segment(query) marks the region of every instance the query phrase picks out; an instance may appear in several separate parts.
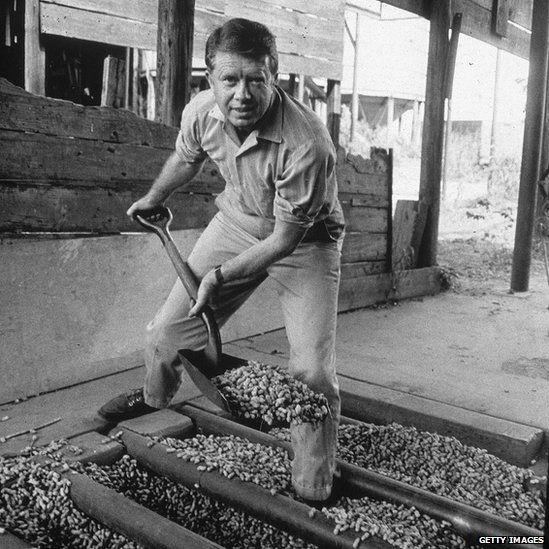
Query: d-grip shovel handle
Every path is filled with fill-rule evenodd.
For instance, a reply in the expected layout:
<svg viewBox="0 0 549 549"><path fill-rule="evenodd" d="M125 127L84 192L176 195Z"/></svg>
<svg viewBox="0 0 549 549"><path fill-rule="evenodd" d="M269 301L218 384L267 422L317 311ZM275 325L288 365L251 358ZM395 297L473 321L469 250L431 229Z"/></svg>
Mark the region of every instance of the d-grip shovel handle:
<svg viewBox="0 0 549 549"><path fill-rule="evenodd" d="M169 227L173 217L172 212L166 207L161 206L151 209L137 212L132 216L139 224L149 231L153 232L159 236L177 273L183 284L191 300L192 306L196 302L198 290L198 283L193 272L182 258L178 249L169 231ZM200 314L208 333L208 342L204 350L205 363L210 377L219 373L221 354L221 339L218 327L211 308L206 305Z"/></svg>
<svg viewBox="0 0 549 549"><path fill-rule="evenodd" d="M133 216L134 220L146 229L158 235L161 240L176 271L193 303L196 302L198 290L198 284L194 275L190 269L187 263L183 260L171 235L169 229L173 217L172 212L166 207L160 206L152 209L136 212Z"/></svg>

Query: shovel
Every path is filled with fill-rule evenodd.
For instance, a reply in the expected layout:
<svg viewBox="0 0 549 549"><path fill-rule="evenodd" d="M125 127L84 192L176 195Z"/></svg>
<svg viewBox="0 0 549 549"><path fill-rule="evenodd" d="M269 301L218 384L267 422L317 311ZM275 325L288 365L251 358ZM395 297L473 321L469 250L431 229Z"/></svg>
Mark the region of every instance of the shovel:
<svg viewBox="0 0 549 549"><path fill-rule="evenodd" d="M209 379L224 372L225 368L221 366L222 358L220 333L211 308L207 305L202 309L200 316L208 333L208 340L205 348L199 351L184 349L178 351L179 357L185 369L195 384L209 400L221 408L230 411L227 400ZM133 214L134 220L147 230L153 232L159 236L174 267L190 298L192 306L196 302L198 289L198 282L187 264L182 258L169 230L173 215L168 208L161 206L156 208Z"/></svg>

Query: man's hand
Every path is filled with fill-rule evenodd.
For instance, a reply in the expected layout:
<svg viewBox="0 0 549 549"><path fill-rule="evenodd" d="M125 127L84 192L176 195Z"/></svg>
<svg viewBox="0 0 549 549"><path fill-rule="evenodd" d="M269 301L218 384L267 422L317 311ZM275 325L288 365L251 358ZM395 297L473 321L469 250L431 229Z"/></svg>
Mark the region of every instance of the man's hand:
<svg viewBox="0 0 549 549"><path fill-rule="evenodd" d="M168 199L172 192L179 188L183 187L191 181L201 168L201 164L190 164L181 159L177 153L174 151L166 161L160 173L145 196L133 203L127 211L127 214L131 219L136 212L149 210L164 205L164 202Z"/></svg>
<svg viewBox="0 0 549 549"><path fill-rule="evenodd" d="M198 289L197 300L194 306L189 310L188 316L198 316L202 310L216 293L219 287L219 283L216 278L214 270L212 269L205 275L200 284Z"/></svg>
<svg viewBox="0 0 549 549"><path fill-rule="evenodd" d="M151 197L147 194L132 204L126 213L131 219L137 213L144 211L150 210L163 205L163 201Z"/></svg>

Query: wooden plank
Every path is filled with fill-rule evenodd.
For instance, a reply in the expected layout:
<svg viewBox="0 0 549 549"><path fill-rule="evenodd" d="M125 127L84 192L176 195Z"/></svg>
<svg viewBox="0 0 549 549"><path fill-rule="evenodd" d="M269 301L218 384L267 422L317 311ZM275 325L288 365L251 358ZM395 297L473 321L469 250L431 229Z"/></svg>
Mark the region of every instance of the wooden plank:
<svg viewBox="0 0 549 549"><path fill-rule="evenodd" d="M195 0L158 0L157 72L156 77L156 120L170 126L179 127L184 106L190 101L191 88Z"/></svg>
<svg viewBox="0 0 549 549"><path fill-rule="evenodd" d="M416 269L395 273L387 273L341 280L338 310L342 311L355 309L391 300L398 300L427 295L433 295L440 292L440 279L438 267Z"/></svg>
<svg viewBox="0 0 549 549"><path fill-rule="evenodd" d="M387 247L387 234L380 234L353 232L348 232L345 237L342 252L342 263L352 263L364 261L380 261L386 259Z"/></svg>
<svg viewBox="0 0 549 549"><path fill-rule="evenodd" d="M181 439L195 434L195 430L194 425L190 418L186 416L169 409L164 409L135 418L124 421L118 424L116 428L116 432L123 428L145 436L172 437Z"/></svg>
<svg viewBox="0 0 549 549"><path fill-rule="evenodd" d="M485 449L492 454L521 467L527 467L538 454L543 437L543 430L457 407L404 392L394 390L340 375L339 380L342 399L342 413L358 420L383 425L393 422L446 436L452 436L469 445Z"/></svg>
<svg viewBox="0 0 549 549"><path fill-rule="evenodd" d="M125 212L131 204L145 194L149 187L150 183L128 184L120 188L105 188L94 185L80 186L76 185L66 186L44 183L37 185L32 182L25 184L18 183L7 184L0 180L0 231L11 233L32 231L47 232L85 232L100 233L139 232L144 230L127 217ZM217 211L213 196L204 194L191 194L184 192L177 192L171 197L170 206L174 214L173 229L188 229L205 227Z"/></svg>
<svg viewBox="0 0 549 549"><path fill-rule="evenodd" d="M411 245L412 236L415 222L417 217L418 201L412 200L397 200L394 214L393 225L392 264L393 270L403 270L411 268L414 264L417 258L414 257L415 252Z"/></svg>
<svg viewBox="0 0 549 549"><path fill-rule="evenodd" d="M204 11L215 12L223 14L225 10L226 0L197 0L195 7L196 10Z"/></svg>
<svg viewBox="0 0 549 549"><path fill-rule="evenodd" d="M343 18L333 21L307 15L299 12L286 10L277 5L249 0L234 2L228 1L225 13L229 17L242 17L255 20L267 25L276 37L278 52L293 53L307 57L320 57L341 63L343 52Z"/></svg>
<svg viewBox="0 0 549 549"><path fill-rule="evenodd" d="M46 69L45 50L41 47L40 38L40 21L39 0L25 0L24 5L24 66L23 68L25 89L33 93L43 95L45 94L45 73Z"/></svg>
<svg viewBox="0 0 549 549"><path fill-rule="evenodd" d="M103 13L85 11L66 6L42 2L40 22L42 33L123 46L151 50L156 50L156 25Z"/></svg>
<svg viewBox="0 0 549 549"><path fill-rule="evenodd" d="M107 106L117 108L121 108L124 104L125 72L125 61L109 55L104 59L101 101L101 106Z"/></svg>
<svg viewBox="0 0 549 549"><path fill-rule="evenodd" d="M85 107L66 101L42 97L31 94L0 77L0 129L4 129L25 132L34 132L65 137L107 141L107 142L140 144L158 148L173 149L177 135L177 130L139 117L124 109L116 109L104 107Z"/></svg>
<svg viewBox="0 0 549 549"><path fill-rule="evenodd" d="M350 202L342 201L342 207L346 223L346 230L349 232L357 231L357 232L380 233L387 233L388 225L388 212L386 208L374 208L367 206L353 206Z"/></svg>
<svg viewBox="0 0 549 549"><path fill-rule="evenodd" d="M359 278L370 275L383 273L387 271L385 261L359 261L361 262L349 263L343 263L341 266L341 275L342 279L348 279Z"/></svg>
<svg viewBox="0 0 549 549"><path fill-rule="evenodd" d="M40 0L40 4L52 4L90 12L109 15L156 25L157 21L158 0L126 0L121 2L120 0Z"/></svg>
<svg viewBox="0 0 549 549"><path fill-rule="evenodd" d="M262 3L268 4L282 8L300 12L320 18L334 20L340 20L343 16L345 4L342 0L319 0L313 3L308 0L262 0ZM229 3L237 5L239 4L238 0L228 0Z"/></svg>
<svg viewBox="0 0 549 549"><path fill-rule="evenodd" d="M342 78L342 66L341 62L325 59L318 57L307 57L279 52L279 66L280 72L289 73L304 74L308 76L326 77L330 77L338 79Z"/></svg>
<svg viewBox="0 0 549 549"><path fill-rule="evenodd" d="M349 165L353 167L356 172L362 174L378 174L380 173L387 174L390 168L390 160L388 152L384 149L371 148L369 159L360 155L354 155L346 152L341 146L338 150L338 163L342 164L345 160Z"/></svg>
<svg viewBox="0 0 549 549"><path fill-rule="evenodd" d="M84 513L110 528L147 547L159 547L167 549L177 549L183 547L191 549L223 549L221 546L201 536L150 510L110 488L102 485L83 474L72 472L66 475L70 482L70 496L76 507Z"/></svg>
<svg viewBox="0 0 549 549"><path fill-rule="evenodd" d="M114 190L125 190L141 183L150 183L157 175L171 151L141 145L131 144L107 143L82 139L61 138L54 136L0 130L0 143L3 153L3 160L0 170L0 180L25 184L30 182L70 186L99 186ZM213 161L207 159L201 171L187 188L187 192L210 194L218 194L223 190L225 183Z"/></svg>
<svg viewBox="0 0 549 549"><path fill-rule="evenodd" d="M170 151L146 146L130 144L108 143L96 141L0 130L0 142L3 153L3 161L0 174L2 178L22 179L88 181L151 181L160 170Z"/></svg>

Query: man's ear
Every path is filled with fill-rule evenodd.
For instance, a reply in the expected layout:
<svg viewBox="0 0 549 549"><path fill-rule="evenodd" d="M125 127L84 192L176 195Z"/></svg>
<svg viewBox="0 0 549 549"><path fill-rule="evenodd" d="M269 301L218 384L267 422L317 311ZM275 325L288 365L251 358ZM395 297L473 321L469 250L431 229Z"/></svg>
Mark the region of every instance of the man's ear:
<svg viewBox="0 0 549 549"><path fill-rule="evenodd" d="M212 77L210 72L207 68L205 71L205 76L210 87L210 88L214 87L212 85Z"/></svg>

